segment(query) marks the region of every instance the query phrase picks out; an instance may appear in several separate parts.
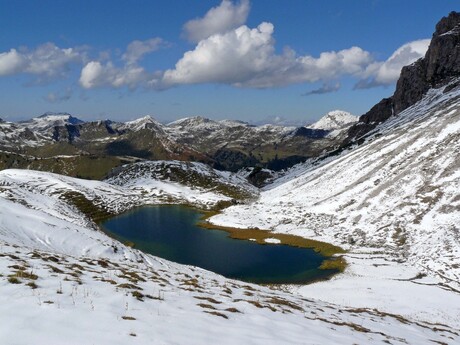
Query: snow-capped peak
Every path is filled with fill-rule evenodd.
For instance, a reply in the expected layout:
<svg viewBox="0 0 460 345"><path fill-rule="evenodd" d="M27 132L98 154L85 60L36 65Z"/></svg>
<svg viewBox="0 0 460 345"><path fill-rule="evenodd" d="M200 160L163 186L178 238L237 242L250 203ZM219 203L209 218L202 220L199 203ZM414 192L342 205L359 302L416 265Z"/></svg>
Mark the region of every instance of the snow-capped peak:
<svg viewBox="0 0 460 345"><path fill-rule="evenodd" d="M172 122L168 124L168 127L176 127L193 126L200 125L206 123L216 123L216 122L210 119L200 116L191 116L193 117L188 117L177 120Z"/></svg>
<svg viewBox="0 0 460 345"><path fill-rule="evenodd" d="M32 130L39 130L37 131L43 130L57 126L74 125L83 123L85 122L73 116L68 113L59 113L47 112L40 116L30 119L32 120L23 121L22 124Z"/></svg>
<svg viewBox="0 0 460 345"><path fill-rule="evenodd" d="M163 125L149 115L146 115L146 116L139 118L135 120L129 121L125 123L126 126L134 131L136 131L147 128L155 128L159 130L163 130Z"/></svg>
<svg viewBox="0 0 460 345"><path fill-rule="evenodd" d="M306 126L306 127L314 129L335 130L358 121L358 117L353 115L348 112L340 110L335 110L327 113L319 120L311 125Z"/></svg>

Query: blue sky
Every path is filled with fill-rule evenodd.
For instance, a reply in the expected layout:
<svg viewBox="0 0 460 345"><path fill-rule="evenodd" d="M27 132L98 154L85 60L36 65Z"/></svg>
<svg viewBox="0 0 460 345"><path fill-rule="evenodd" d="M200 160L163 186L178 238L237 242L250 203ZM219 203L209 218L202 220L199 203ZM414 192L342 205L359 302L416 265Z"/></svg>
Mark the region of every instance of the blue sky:
<svg viewBox="0 0 460 345"><path fill-rule="evenodd" d="M320 1L298 0L216 0L100 1L0 0L0 118L15 121L39 115L47 111L68 112L85 120L99 119L128 120L149 114L164 122L187 116L201 115L215 119L231 118L254 122L279 119L304 123L313 121L329 110L343 109L359 116L382 98L391 95L401 66L423 56L438 20L453 10L460 10L458 2L445 0L338 0Z"/></svg>

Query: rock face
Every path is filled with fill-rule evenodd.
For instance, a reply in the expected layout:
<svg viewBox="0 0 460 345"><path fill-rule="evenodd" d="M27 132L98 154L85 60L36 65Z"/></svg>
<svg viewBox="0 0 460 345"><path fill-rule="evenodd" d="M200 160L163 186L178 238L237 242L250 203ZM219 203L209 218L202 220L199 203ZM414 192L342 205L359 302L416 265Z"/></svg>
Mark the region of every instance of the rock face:
<svg viewBox="0 0 460 345"><path fill-rule="evenodd" d="M456 12L451 12L447 17L443 17L437 25L427 52L425 57L408 66L403 67L400 77L397 83L395 92L393 96L382 100L359 119L360 124L351 127L349 131L349 138L355 138L366 133L380 123L386 120L392 115L396 115L407 108L418 102L429 89L435 87L440 87L448 83L452 78L460 76L460 13Z"/></svg>
<svg viewBox="0 0 460 345"><path fill-rule="evenodd" d="M460 74L460 13L456 12L451 12L448 17L444 17L437 25L428 50L424 58L419 60L413 64L403 68L393 97L394 103L394 112L397 114L421 99L428 89L444 85L451 80L451 78Z"/></svg>

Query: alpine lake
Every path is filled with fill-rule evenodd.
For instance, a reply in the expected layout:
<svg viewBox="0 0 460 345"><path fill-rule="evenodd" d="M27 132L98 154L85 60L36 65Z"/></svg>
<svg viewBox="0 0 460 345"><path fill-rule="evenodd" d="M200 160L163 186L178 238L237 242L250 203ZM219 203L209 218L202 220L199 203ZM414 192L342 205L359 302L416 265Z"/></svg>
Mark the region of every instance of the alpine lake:
<svg viewBox="0 0 460 345"><path fill-rule="evenodd" d="M260 284L304 284L326 279L339 271L335 268L329 269L320 269L321 264L329 258L310 248L303 248L289 245L268 243L260 244L254 241L231 238L228 231L204 228L198 225L203 213L190 207L175 205L166 206L143 206L106 220L100 223L102 230L112 237L124 243L133 243L136 249L172 261L183 264L196 266L222 275L229 278Z"/></svg>

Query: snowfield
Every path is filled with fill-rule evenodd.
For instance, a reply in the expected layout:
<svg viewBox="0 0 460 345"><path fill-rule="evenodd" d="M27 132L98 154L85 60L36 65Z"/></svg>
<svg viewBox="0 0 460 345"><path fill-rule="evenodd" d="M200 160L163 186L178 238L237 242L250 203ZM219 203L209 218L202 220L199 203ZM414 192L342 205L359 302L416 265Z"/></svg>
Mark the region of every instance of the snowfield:
<svg viewBox="0 0 460 345"><path fill-rule="evenodd" d="M197 344L210 343L233 344L456 344L460 343L460 171L459 167L460 135L460 90L455 88L450 91L431 90L422 101L381 125L360 145L334 156L296 166L259 192L244 181L241 175L219 172L198 163L164 162L145 162L128 165L105 182L81 180L50 173L12 169L0 171L0 344L7 344ZM345 257L349 265L344 272L327 281L301 286L264 287L228 279L202 269L169 262L128 247L101 232L93 221L143 204L174 203L194 203L204 208L232 200L234 195L241 196L244 204L231 206L209 220L215 224L241 228L254 227L330 242L349 249ZM269 238L267 243L275 243L277 239Z"/></svg>

